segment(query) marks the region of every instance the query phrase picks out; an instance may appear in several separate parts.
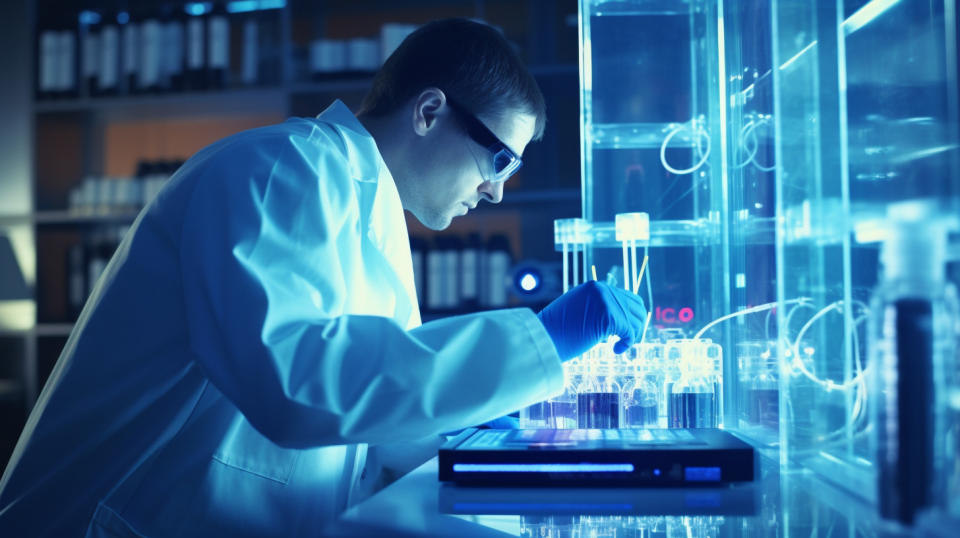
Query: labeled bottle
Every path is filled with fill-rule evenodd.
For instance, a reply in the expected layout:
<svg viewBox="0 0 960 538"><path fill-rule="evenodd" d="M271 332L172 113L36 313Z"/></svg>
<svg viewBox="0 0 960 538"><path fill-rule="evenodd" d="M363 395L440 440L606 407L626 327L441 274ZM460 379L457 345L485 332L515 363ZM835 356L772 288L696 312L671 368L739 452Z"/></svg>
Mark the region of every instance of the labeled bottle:
<svg viewBox="0 0 960 538"><path fill-rule="evenodd" d="M870 388L868 392L873 434L871 438L877 473L877 502L882 518L910 525L921 510L947 504L946 484L949 458L955 456L955 447L951 450L945 446L949 424L947 381L957 368L955 327L957 323L958 309L956 290L946 277L947 226L939 222L926 205L905 203L893 210L893 227L880 250L881 277L870 306L869 350Z"/></svg>
<svg viewBox="0 0 960 538"><path fill-rule="evenodd" d="M460 253L460 286L459 301L461 309L474 310L479 306L479 279L481 272L481 262L482 246L479 234L474 233L468 236Z"/></svg>
<svg viewBox="0 0 960 538"><path fill-rule="evenodd" d="M240 34L239 38L241 54L240 53L239 80L243 86L255 86L261 83L260 71L261 53L259 11L245 13L239 26Z"/></svg>
<svg viewBox="0 0 960 538"><path fill-rule="evenodd" d="M191 9L193 10L186 12L186 64L185 87L189 90L201 90L205 88L207 83L206 76L207 35L206 22L206 13L202 10Z"/></svg>
<svg viewBox="0 0 960 538"><path fill-rule="evenodd" d="M60 42L59 30L54 21L49 16L41 21L38 31L37 54L37 63L36 96L38 100L50 99L56 96L57 91Z"/></svg>
<svg viewBox="0 0 960 538"><path fill-rule="evenodd" d="M121 33L118 13L109 11L104 13L100 30L100 60L99 71L94 95L101 96L108 96L117 95L120 90L120 73L121 61L120 57L121 45Z"/></svg>
<svg viewBox="0 0 960 538"><path fill-rule="evenodd" d="M482 305L491 308L502 308L507 306L507 298L509 286L511 285L509 271L512 261L508 236L498 234L491 236L486 245L484 277L486 281L486 296Z"/></svg>
<svg viewBox="0 0 960 538"><path fill-rule="evenodd" d="M140 29L140 22L135 13L128 10L122 10L118 15L118 22L120 26L121 44L121 79L124 91L129 94L135 94L139 92Z"/></svg>
<svg viewBox="0 0 960 538"><path fill-rule="evenodd" d="M91 96L97 95L99 87L101 56L100 40L101 28L101 15L95 11L85 10L80 13L78 29L81 45L81 85L86 95Z"/></svg>
<svg viewBox="0 0 960 538"><path fill-rule="evenodd" d="M207 77L207 86L211 89L222 89L227 87L229 80L230 54L230 24L224 4L219 2L214 5L208 18Z"/></svg>
<svg viewBox="0 0 960 538"><path fill-rule="evenodd" d="M149 11L144 17L140 27L140 58L138 82L138 90L143 93L158 93L163 90L162 79L162 53L163 27L158 15Z"/></svg>
<svg viewBox="0 0 960 538"><path fill-rule="evenodd" d="M161 21L163 38L162 42L163 84L169 91L176 92L183 91L185 84L185 64L184 60L185 38L185 24L186 14L180 9L175 9L171 4L165 4L162 9L162 16Z"/></svg>
<svg viewBox="0 0 960 538"><path fill-rule="evenodd" d="M76 25L71 23L73 19L59 22L57 34L56 73L54 85L54 96L61 98L76 98L79 94L79 83L77 74L78 70L79 56L77 52L77 34Z"/></svg>

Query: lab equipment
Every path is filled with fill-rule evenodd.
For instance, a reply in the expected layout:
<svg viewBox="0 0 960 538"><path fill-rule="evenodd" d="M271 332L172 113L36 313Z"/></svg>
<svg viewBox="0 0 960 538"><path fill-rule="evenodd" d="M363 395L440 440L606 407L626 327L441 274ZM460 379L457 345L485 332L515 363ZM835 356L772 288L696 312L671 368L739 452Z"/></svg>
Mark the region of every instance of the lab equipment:
<svg viewBox="0 0 960 538"><path fill-rule="evenodd" d="M621 353L627 350L632 343L639 341L647 312L641 299L633 294L601 282L589 281L560 296L541 311L538 316L550 335L562 360L568 360L581 354L609 336L617 336L621 339L614 346L614 353Z"/></svg>
<svg viewBox="0 0 960 538"><path fill-rule="evenodd" d="M714 428L718 426L717 399L717 384L712 361L708 354L710 342L697 340L686 340L673 343L667 358L681 359L678 362L680 378L671 385L668 403L668 426L672 428Z"/></svg>
<svg viewBox="0 0 960 538"><path fill-rule="evenodd" d="M955 288L945 279L947 237L949 228L932 217L927 206L902 204L893 211L893 226L881 249L882 278L871 305L870 341L872 374L870 397L873 445L877 470L876 493L881 517L912 525L920 510L947 502L945 478L941 472L949 458L945 441L948 425L946 411L947 381L957 367L955 332L959 310Z"/></svg>
<svg viewBox="0 0 960 538"><path fill-rule="evenodd" d="M439 479L460 484L514 486L627 485L713 485L754 480L754 452L752 447L731 434L718 429L702 430L674 429L582 429L565 430L523 429L515 430L469 429L450 440L439 449Z"/></svg>
<svg viewBox="0 0 960 538"><path fill-rule="evenodd" d="M621 388L617 381L617 364L612 356L601 347L593 351L594 357L587 361L586 369L577 396L577 428L590 428L615 429L620 427L620 398Z"/></svg>
<svg viewBox="0 0 960 538"><path fill-rule="evenodd" d="M655 365L650 364L647 351L654 346L647 344L640 344L635 347L638 357L631 366L632 373L624 385L621 393L622 415L621 427L628 428L653 428L657 427L659 416L658 396L659 392L650 375Z"/></svg>

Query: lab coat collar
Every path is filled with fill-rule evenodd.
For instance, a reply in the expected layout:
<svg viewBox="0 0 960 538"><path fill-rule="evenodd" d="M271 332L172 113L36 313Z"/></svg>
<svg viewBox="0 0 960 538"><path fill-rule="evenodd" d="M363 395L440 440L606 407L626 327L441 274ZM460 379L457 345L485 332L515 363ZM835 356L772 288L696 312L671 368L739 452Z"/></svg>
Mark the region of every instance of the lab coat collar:
<svg viewBox="0 0 960 538"><path fill-rule="evenodd" d="M375 140L351 111L341 100L337 99L317 116L318 120L335 125L343 136L346 148L349 155L350 171L354 179L363 182L376 182L380 174L380 169L384 164Z"/></svg>

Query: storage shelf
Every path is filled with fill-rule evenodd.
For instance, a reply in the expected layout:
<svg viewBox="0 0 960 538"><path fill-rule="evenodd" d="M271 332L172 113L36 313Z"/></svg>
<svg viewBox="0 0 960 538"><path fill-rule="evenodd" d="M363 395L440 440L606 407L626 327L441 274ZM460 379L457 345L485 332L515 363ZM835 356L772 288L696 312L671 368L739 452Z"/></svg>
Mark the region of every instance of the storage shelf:
<svg viewBox="0 0 960 538"><path fill-rule="evenodd" d="M36 113L76 113L85 112L102 114L106 119L117 120L140 120L154 118L185 117L200 115L226 115L242 113L266 113L274 111L282 113L287 109L287 92L285 88L274 87L200 92L192 92L151 95L132 95L98 98L85 97L71 100L51 101L36 101L34 107Z"/></svg>

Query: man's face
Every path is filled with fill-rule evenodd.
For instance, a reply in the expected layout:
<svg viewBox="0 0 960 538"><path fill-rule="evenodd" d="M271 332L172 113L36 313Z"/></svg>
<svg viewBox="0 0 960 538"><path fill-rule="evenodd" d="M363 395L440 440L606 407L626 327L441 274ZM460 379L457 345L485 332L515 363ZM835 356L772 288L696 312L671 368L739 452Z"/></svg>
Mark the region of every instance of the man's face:
<svg viewBox="0 0 960 538"><path fill-rule="evenodd" d="M440 230L447 228L454 217L465 215L483 199L493 203L500 203L503 195L503 183L491 181L494 177L493 153L470 137L463 118L450 105L443 105L437 111L436 123L422 141L425 148L424 160L419 168L420 177L413 179L417 186L416 202L407 207L429 229ZM502 114L484 114L476 116L496 137L520 156L534 135L535 117L527 112L508 111Z"/></svg>

